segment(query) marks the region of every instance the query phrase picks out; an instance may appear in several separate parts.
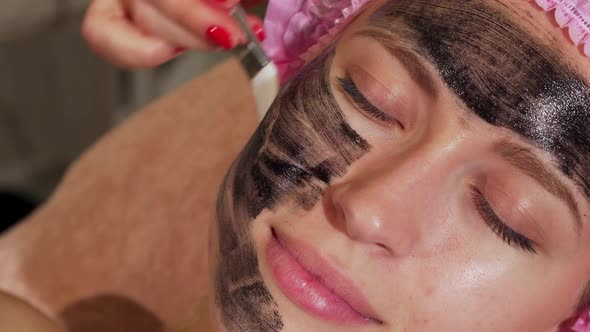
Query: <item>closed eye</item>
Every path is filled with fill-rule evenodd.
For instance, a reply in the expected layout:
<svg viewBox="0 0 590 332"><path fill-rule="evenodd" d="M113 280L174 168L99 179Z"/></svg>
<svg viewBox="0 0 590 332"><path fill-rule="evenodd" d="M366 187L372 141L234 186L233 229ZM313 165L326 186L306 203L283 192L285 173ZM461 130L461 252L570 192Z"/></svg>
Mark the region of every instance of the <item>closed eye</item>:
<svg viewBox="0 0 590 332"><path fill-rule="evenodd" d="M389 126L404 126L399 121L390 115L382 111L371 103L361 92L350 76L343 77L345 78L338 77L337 80L340 87L347 97L351 100L355 107L360 108L360 111L373 119L386 124Z"/></svg>
<svg viewBox="0 0 590 332"><path fill-rule="evenodd" d="M536 253L536 245L534 242L523 235L515 231L504 222L501 219L495 212L493 208L481 192L477 188L473 187L471 189L471 197L478 212L492 231L502 239L506 243L513 246L534 254Z"/></svg>

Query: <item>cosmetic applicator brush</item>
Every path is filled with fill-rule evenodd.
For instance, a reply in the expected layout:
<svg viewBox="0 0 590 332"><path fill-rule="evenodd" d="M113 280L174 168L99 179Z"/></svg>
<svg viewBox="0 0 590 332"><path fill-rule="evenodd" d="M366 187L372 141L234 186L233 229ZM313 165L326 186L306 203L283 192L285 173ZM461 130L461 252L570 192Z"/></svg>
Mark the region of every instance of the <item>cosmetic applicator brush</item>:
<svg viewBox="0 0 590 332"><path fill-rule="evenodd" d="M265 53L255 34L250 26L246 13L242 6L237 4L232 11L232 15L246 35L248 40L247 44L238 51L238 56L242 64L250 78L257 106L257 113L260 119L262 119L278 94L280 85L279 80L279 74L276 66Z"/></svg>

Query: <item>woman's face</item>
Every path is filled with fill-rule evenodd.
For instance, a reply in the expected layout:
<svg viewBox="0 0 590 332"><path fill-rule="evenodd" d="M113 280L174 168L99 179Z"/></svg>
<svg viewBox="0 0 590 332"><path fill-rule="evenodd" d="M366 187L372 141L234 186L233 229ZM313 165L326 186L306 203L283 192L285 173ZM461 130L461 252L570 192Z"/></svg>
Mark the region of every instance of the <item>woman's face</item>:
<svg viewBox="0 0 590 332"><path fill-rule="evenodd" d="M572 315L590 276L590 230L588 223L590 184L590 95L589 72L579 69L589 63L575 52L545 17L527 2L397 0L359 18L332 49L309 66L287 86L250 142L232 167L221 190L218 211L218 228L214 228L212 269L218 323L229 331L503 331L555 331L560 322Z"/></svg>

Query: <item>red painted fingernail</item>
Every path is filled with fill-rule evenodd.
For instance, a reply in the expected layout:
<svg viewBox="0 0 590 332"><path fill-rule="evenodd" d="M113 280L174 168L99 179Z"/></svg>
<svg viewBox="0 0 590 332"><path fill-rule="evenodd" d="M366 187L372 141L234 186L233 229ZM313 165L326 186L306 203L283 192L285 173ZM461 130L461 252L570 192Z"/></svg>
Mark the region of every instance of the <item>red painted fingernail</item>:
<svg viewBox="0 0 590 332"><path fill-rule="evenodd" d="M186 48L182 47L178 47L174 49L173 52L174 55L178 55L186 51Z"/></svg>
<svg viewBox="0 0 590 332"><path fill-rule="evenodd" d="M222 47L227 50L232 49L233 47L233 42L230 33L225 29L219 26L210 26L206 31L208 38L214 43Z"/></svg>
<svg viewBox="0 0 590 332"><path fill-rule="evenodd" d="M252 25L252 29L255 34L257 38L260 42L264 41L266 39L266 35L264 30L263 27L256 23Z"/></svg>

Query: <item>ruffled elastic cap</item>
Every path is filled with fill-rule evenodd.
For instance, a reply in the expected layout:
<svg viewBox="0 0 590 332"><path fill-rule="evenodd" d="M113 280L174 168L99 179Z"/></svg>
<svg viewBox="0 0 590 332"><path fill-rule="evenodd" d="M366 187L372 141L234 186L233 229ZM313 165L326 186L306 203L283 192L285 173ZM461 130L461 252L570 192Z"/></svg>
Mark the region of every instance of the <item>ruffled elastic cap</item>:
<svg viewBox="0 0 590 332"><path fill-rule="evenodd" d="M589 310L585 310L579 317L575 323L571 328L572 332L590 332L590 315Z"/></svg>
<svg viewBox="0 0 590 332"><path fill-rule="evenodd" d="M270 0L265 19L265 29L267 33L267 38L263 44L264 49L278 67L281 74L281 81L285 81L301 67L309 59L311 51L319 48L324 44L328 44L339 31L344 28L346 22L370 0Z"/></svg>
<svg viewBox="0 0 590 332"><path fill-rule="evenodd" d="M267 38L263 45L267 53L279 68L282 82L286 81L290 76L298 71L302 65L315 55L314 53L333 41L334 37L344 28L346 24L369 0L269 0L265 23ZM534 0L539 6L548 12L553 11L557 22L563 28L567 29L572 40L577 46L583 47L584 53L590 58L590 0Z"/></svg>
<svg viewBox="0 0 590 332"><path fill-rule="evenodd" d="M590 0L535 0L538 5L546 11L549 12L553 11L556 21L562 28L567 29L570 37L576 46L583 46L584 52L586 56L590 57Z"/></svg>

